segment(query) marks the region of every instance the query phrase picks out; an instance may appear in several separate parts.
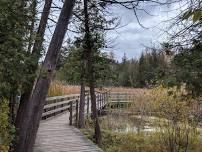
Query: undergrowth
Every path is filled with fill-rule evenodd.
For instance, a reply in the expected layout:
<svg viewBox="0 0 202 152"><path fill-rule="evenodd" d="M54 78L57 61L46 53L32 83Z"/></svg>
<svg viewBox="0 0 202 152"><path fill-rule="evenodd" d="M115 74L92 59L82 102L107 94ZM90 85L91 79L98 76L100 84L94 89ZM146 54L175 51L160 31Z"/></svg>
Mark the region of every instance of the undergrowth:
<svg viewBox="0 0 202 152"><path fill-rule="evenodd" d="M9 120L8 113L9 113L8 102L5 100L0 100L0 152L8 152L9 150L10 145L11 147L11 142L13 139L15 134L15 130L13 125L9 124Z"/></svg>

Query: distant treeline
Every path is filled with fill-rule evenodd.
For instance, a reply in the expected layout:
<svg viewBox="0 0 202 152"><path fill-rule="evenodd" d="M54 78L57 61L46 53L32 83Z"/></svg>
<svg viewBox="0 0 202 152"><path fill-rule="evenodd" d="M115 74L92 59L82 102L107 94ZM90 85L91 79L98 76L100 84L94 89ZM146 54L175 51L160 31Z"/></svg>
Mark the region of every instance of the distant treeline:
<svg viewBox="0 0 202 152"><path fill-rule="evenodd" d="M153 49L151 48L142 53L141 57L138 59L132 59L128 60L125 54L121 62L117 62L112 65L112 72L115 76L113 81L105 83L108 85L131 87L153 87L157 85L163 85L169 87L177 86L178 87L184 86L189 94L193 97L196 97L200 95L202 91L202 43L200 39L199 40L195 40L190 48L182 48L177 51L173 48L175 47L166 43L163 44L160 49Z"/></svg>
<svg viewBox="0 0 202 152"><path fill-rule="evenodd" d="M109 82L105 83L111 85L117 86L132 87L139 87L137 88L145 87L149 87L149 86L157 84L159 77L162 77L165 73L166 68L167 70L168 65L168 61L165 55L165 52L162 52L156 49L148 49L142 53L139 59L127 59L126 54L124 54L124 55L121 62L117 62L112 65L112 73L115 74L113 81L111 81L111 84Z"/></svg>
<svg viewBox="0 0 202 152"><path fill-rule="evenodd" d="M165 74L165 71L168 67L168 59L164 52L160 50L150 48L152 49L146 49L141 55L139 59L127 59L126 54L122 57L122 61L116 61L112 52L107 56L108 55L102 56L109 59L108 65L103 66L105 67L104 72L103 70L98 71L98 72L107 74L107 79L104 79L104 83L102 83L106 86L114 86L135 87L139 87L137 88L145 87L149 87L154 85L157 84L158 80ZM68 54L61 68L59 68L57 76L61 80L71 84L79 84L79 81L78 81L74 79L78 76L77 75L76 73L72 74L72 70L75 71L75 63L76 57L72 57L73 52L71 48ZM68 65L67 63L66 61L68 61Z"/></svg>
<svg viewBox="0 0 202 152"><path fill-rule="evenodd" d="M192 47L188 48L181 48L176 52L174 49L175 47L167 43L163 43L160 48L147 48L141 55L139 59L128 59L125 53L121 61L116 61L112 52L108 54L104 54L99 58L103 58L100 67L97 71L97 73L100 77L101 86L121 86L128 87L145 88L149 88L160 84L167 86L180 86L184 85L188 91L192 96L198 96L202 91L202 42L199 40L193 42ZM78 54L75 54L71 48L66 55L62 59L62 63L58 69L57 76L58 80L64 81L70 84L80 84L78 72L75 71L76 67L80 67L77 58Z"/></svg>

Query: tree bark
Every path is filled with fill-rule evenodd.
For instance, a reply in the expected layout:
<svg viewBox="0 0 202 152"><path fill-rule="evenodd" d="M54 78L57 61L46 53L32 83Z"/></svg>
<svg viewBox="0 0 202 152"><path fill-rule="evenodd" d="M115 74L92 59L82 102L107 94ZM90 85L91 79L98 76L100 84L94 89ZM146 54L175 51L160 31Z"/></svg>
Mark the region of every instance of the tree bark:
<svg viewBox="0 0 202 152"><path fill-rule="evenodd" d="M93 115L93 119L95 127L94 129L95 131L95 142L98 144L102 143L101 142L101 131L98 118L98 111L96 105L96 101L95 88L95 84L91 82L90 87L91 103Z"/></svg>
<svg viewBox="0 0 202 152"><path fill-rule="evenodd" d="M39 77L37 81L31 97L28 103L28 109L24 115L23 123L19 131L19 141L16 146L15 148L15 152L31 152L33 151L33 147L41 118L42 113L45 102L45 100L50 84L52 78L54 74L54 72L59 55L62 44L67 28L72 12L75 1L76 0L65 0L55 30L49 46L48 51L41 69Z"/></svg>
<svg viewBox="0 0 202 152"><path fill-rule="evenodd" d="M85 108L84 110L85 106L85 86L83 78L81 80L81 85L80 96L79 111L79 122L78 127L80 128L84 128L85 126L84 116L84 112Z"/></svg>
<svg viewBox="0 0 202 152"><path fill-rule="evenodd" d="M37 32L37 37L36 37L32 52L32 56L34 61L29 74L35 74L38 67L38 62L41 55L42 45L44 37L46 27L48 19L49 13L50 15L50 10L52 2L52 0L46 0L45 3L42 14L41 18ZM19 108L18 109L16 118L15 122L15 126L17 130L17 137L18 135L18 130L21 129L21 125L23 125L24 114L27 113L24 111L29 110L27 106L28 106L28 102L30 98L34 84L35 80L35 77L31 77L33 78L29 79L29 83L27 87L26 85L26 91L21 95Z"/></svg>
<svg viewBox="0 0 202 152"><path fill-rule="evenodd" d="M101 130L99 124L98 117L98 113L96 105L95 85L95 79L93 65L93 42L91 42L91 36L89 24L88 4L88 0L84 0L84 7L85 25L85 38L84 36L85 41L84 48L86 55L87 62L88 80L89 85L90 89L91 103L93 115L93 120L95 128L95 142L98 144L100 144L101 140Z"/></svg>

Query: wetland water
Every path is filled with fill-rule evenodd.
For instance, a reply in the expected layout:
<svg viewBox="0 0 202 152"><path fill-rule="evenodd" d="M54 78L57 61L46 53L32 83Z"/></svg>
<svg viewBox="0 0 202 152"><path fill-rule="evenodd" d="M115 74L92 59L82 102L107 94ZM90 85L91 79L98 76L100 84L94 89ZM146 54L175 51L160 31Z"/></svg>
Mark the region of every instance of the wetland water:
<svg viewBox="0 0 202 152"><path fill-rule="evenodd" d="M135 132L139 133L142 132L146 134L150 134L149 133L158 131L158 128L156 124L159 122L159 118L157 117L148 116L132 115L123 115L115 113L109 113L111 114L107 114L107 116L103 116L102 119L102 126L107 129L109 129L112 131L123 133L131 132Z"/></svg>
<svg viewBox="0 0 202 152"><path fill-rule="evenodd" d="M166 119L153 116L149 116L133 115L122 115L120 112L119 114L115 113L109 113L111 114L107 114L107 116L103 116L102 119L101 123L103 128L108 129L115 132L122 133L127 133L131 132L138 133L150 134L151 133L164 131L165 127L164 125L167 124L168 120ZM197 127L196 129L201 132L202 132L202 128L201 127Z"/></svg>

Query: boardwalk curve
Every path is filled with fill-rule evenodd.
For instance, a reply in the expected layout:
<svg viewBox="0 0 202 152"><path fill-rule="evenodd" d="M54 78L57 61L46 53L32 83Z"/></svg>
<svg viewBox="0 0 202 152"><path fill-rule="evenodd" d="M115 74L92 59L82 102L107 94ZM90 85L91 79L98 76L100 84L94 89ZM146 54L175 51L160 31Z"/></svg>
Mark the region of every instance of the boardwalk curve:
<svg viewBox="0 0 202 152"><path fill-rule="evenodd" d="M59 96L55 97L51 97L46 99L46 104L45 104L41 122L38 130L34 148L34 152L104 152L93 143L89 140L76 128L72 125L78 124L79 99L80 95L78 94L73 94L71 95ZM102 109L106 107L109 102L113 103L113 101L117 102L117 105L120 105L124 101L128 101L126 103L132 99L132 94L124 93L112 93L108 94L107 92L96 92L96 101L97 109L100 113ZM91 100L88 92L85 98L85 115L88 117L91 113Z"/></svg>
<svg viewBox="0 0 202 152"><path fill-rule="evenodd" d="M34 151L35 152L104 152L99 148L93 143L85 137L82 134L78 129L73 126L69 126L69 113L65 113L52 119L43 121L40 124L35 144Z"/></svg>

